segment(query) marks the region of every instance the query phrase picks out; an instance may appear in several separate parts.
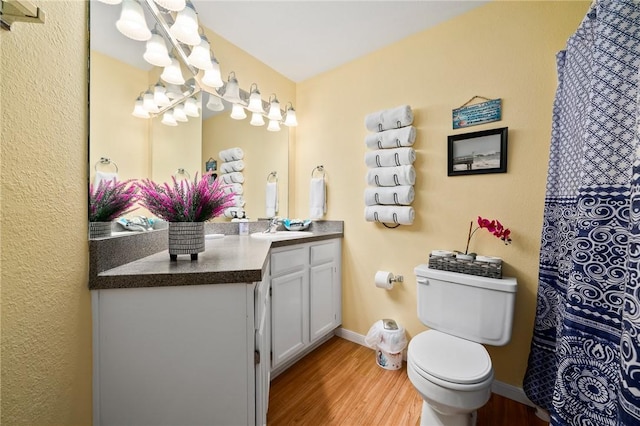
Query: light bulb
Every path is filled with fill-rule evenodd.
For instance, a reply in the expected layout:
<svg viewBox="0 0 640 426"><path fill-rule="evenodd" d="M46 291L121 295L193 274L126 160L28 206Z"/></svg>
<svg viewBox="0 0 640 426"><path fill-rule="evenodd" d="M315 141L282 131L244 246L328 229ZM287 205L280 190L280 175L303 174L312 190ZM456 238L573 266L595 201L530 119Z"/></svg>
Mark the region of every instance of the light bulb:
<svg viewBox="0 0 640 426"><path fill-rule="evenodd" d="M123 0L120 17L116 24L117 29L125 36L134 40L141 41L145 41L151 39L151 32L148 28L142 7L136 0Z"/></svg>
<svg viewBox="0 0 640 426"><path fill-rule="evenodd" d="M235 72L231 72L229 76L228 80L223 97L224 99L233 104L242 103L242 99L240 98L238 81L235 76Z"/></svg>
<svg viewBox="0 0 640 426"><path fill-rule="evenodd" d="M144 93L143 98L143 108L150 113L157 113L158 111L158 107L154 100L154 95L148 90Z"/></svg>
<svg viewBox="0 0 640 426"><path fill-rule="evenodd" d="M279 121L270 119L269 122L267 129L269 131L280 131L281 129L279 123Z"/></svg>
<svg viewBox="0 0 640 426"><path fill-rule="evenodd" d="M160 84L156 84L154 87L153 93L154 99L155 104L161 107L168 106L171 102L169 98L166 93L166 88Z"/></svg>
<svg viewBox="0 0 640 426"><path fill-rule="evenodd" d="M274 99L270 101L270 105L268 115L268 119L277 121L281 121L282 119L282 115L280 109L280 105L274 93L273 98Z"/></svg>
<svg viewBox="0 0 640 426"><path fill-rule="evenodd" d="M198 30L198 22L196 13L191 2L187 2L185 7L177 15L174 23L170 28L170 33L179 41L192 46L200 44L201 40Z"/></svg>
<svg viewBox="0 0 640 426"><path fill-rule="evenodd" d="M146 61L152 65L160 67L165 67L171 64L171 59L168 52L164 38L153 29L151 37L146 43L146 48L143 57Z"/></svg>
<svg viewBox="0 0 640 426"><path fill-rule="evenodd" d="M182 74L182 72L178 62L175 57L171 57L171 64L166 67L161 75L161 79L166 82L172 84L181 85L185 83L185 80Z"/></svg>
<svg viewBox="0 0 640 426"><path fill-rule="evenodd" d="M209 93L209 98L208 102L206 106L209 110L217 112L219 111L223 111L224 110L224 106L221 99L217 96L210 94Z"/></svg>
<svg viewBox="0 0 640 426"><path fill-rule="evenodd" d="M198 101L195 101L197 100L193 98L189 98L185 101L184 106L184 111L187 116L194 117L199 117L199 110Z"/></svg>
<svg viewBox="0 0 640 426"><path fill-rule="evenodd" d="M143 101L142 96L139 96L136 101L132 115L139 118L150 118L149 112L143 108Z"/></svg>
<svg viewBox="0 0 640 426"><path fill-rule="evenodd" d="M256 126L263 126L265 123L264 119L261 113L256 112L252 112L252 117L250 123L251 125Z"/></svg>
<svg viewBox="0 0 640 426"><path fill-rule="evenodd" d="M252 112L257 113L263 114L264 112L261 95L255 83L251 86L253 87L255 84L255 89L251 89L250 93L249 102L247 109ZM265 123L263 122L261 125Z"/></svg>
<svg viewBox="0 0 640 426"><path fill-rule="evenodd" d="M170 11L177 12L183 10L186 4L186 0L154 0L156 4L165 9Z"/></svg>
<svg viewBox="0 0 640 426"><path fill-rule="evenodd" d="M171 110L167 110L163 115L163 119L162 117L161 123L169 126L177 126L177 123L173 115L173 111Z"/></svg>
<svg viewBox="0 0 640 426"><path fill-rule="evenodd" d="M233 104L232 109L231 117L232 119L241 120L246 118L247 116L242 105L238 104Z"/></svg>
<svg viewBox="0 0 640 426"><path fill-rule="evenodd" d="M210 52L210 45L205 35L202 34L200 43L193 48L187 59L188 59L189 63L198 68L202 70L212 69L211 55Z"/></svg>
<svg viewBox="0 0 640 426"><path fill-rule="evenodd" d="M221 75L219 64L214 58L212 62L212 68L204 70L204 75L202 79L202 83L208 86L215 88L221 88L224 84L222 80Z"/></svg>
<svg viewBox="0 0 640 426"><path fill-rule="evenodd" d="M295 127L298 126L295 110L292 106L291 106L287 108L286 113L285 122L284 120L284 125L291 127Z"/></svg>
<svg viewBox="0 0 640 426"><path fill-rule="evenodd" d="M174 108L173 112L173 116L177 122L187 122L188 118L184 110L184 107L181 103Z"/></svg>

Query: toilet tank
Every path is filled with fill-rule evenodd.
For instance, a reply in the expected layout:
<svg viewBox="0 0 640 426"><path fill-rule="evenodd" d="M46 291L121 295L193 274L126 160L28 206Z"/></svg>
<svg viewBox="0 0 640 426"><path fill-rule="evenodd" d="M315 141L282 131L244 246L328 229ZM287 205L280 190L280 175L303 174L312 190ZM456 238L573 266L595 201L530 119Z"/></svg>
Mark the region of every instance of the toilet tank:
<svg viewBox="0 0 640 426"><path fill-rule="evenodd" d="M417 298L418 316L422 323L432 329L479 343L497 346L507 345L511 336L517 282L515 278L506 277L496 279L433 269L424 264L417 266L414 270L417 280Z"/></svg>

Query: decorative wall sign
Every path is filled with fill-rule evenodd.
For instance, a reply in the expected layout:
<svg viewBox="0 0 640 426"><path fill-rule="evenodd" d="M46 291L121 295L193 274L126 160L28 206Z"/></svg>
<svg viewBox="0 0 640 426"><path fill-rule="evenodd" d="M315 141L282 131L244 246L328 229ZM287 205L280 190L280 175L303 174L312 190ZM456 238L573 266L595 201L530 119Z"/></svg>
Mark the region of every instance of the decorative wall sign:
<svg viewBox="0 0 640 426"><path fill-rule="evenodd" d="M507 127L463 134L448 136L448 176L494 173L505 173L507 170L507 153L508 131Z"/></svg>
<svg viewBox="0 0 640 426"><path fill-rule="evenodd" d="M501 99L490 99L479 96L475 96L459 108L452 110L452 117L453 129L462 128L501 120ZM467 105L477 98L486 99L486 102L471 105Z"/></svg>

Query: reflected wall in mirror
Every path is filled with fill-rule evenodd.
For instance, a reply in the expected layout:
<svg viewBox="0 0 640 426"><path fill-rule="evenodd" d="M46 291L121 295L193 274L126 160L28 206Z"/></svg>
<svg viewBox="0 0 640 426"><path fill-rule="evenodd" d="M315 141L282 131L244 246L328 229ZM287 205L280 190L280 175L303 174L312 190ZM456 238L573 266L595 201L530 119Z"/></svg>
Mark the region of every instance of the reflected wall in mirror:
<svg viewBox="0 0 640 426"><path fill-rule="evenodd" d="M90 5L90 138L89 142L90 178L93 183L97 165L102 157L110 158L118 167L119 180L149 178L158 182L169 182L179 169L184 169L192 176L205 172L205 163L210 158L216 159L219 171L222 161L217 153L231 147L243 148L245 161L243 192L247 217L252 220L265 217L265 193L268 174L275 171L278 176L279 209L277 216L288 216L288 128L284 127L280 132L268 132L265 126L257 127L249 125L249 119L235 121L229 117L230 109L216 113L207 110L208 93L199 93L201 116L171 127L160 123L161 117L147 119L135 117L132 113L135 101L139 95L158 81L161 69L148 64L142 59L145 43L131 40L119 33L115 26L120 8L91 0ZM232 62L235 54L242 58L241 65L248 64L245 53L205 28L209 40L219 40L226 62ZM235 65L225 63L220 59L223 75ZM262 64L262 68L252 63L250 69L274 72ZM150 215L141 208L130 214L135 215ZM212 50L217 49L212 41Z"/></svg>

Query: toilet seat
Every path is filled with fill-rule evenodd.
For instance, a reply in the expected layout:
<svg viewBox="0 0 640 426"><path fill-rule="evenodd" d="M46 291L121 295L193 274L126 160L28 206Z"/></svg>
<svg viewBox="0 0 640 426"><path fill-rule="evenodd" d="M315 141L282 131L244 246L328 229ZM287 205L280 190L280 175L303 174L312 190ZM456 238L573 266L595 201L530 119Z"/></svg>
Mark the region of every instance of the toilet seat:
<svg viewBox="0 0 640 426"><path fill-rule="evenodd" d="M465 390L472 390L486 386L493 380L493 370L490 356L484 347L477 343L443 333L436 330L428 330L417 335L411 339L408 350L408 358L419 374L439 385L452 389Z"/></svg>

